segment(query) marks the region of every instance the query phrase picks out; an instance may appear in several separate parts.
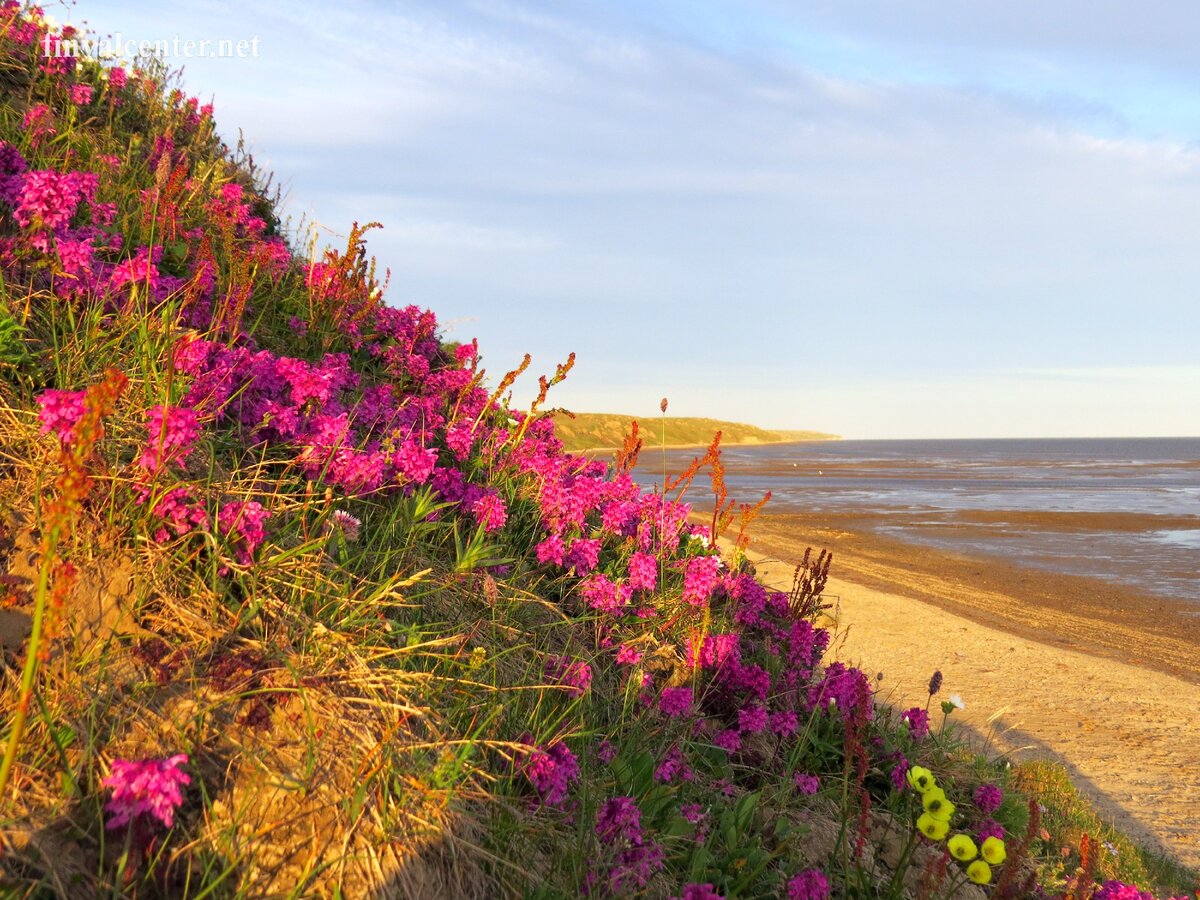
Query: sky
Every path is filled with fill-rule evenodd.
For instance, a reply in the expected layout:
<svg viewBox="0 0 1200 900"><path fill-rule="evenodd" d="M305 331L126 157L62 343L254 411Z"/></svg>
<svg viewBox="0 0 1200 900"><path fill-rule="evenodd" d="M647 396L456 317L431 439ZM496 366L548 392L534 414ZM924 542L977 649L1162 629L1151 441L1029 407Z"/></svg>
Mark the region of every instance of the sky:
<svg viewBox="0 0 1200 900"><path fill-rule="evenodd" d="M341 242L353 221L379 221L369 249L391 273L388 303L430 307L453 340L479 339L486 368L496 380L529 352L534 358L520 401L573 350L578 364L550 401L569 409L655 417L665 395L672 413L869 438L1200 435L1200 54L1200 5L1192 1L824 0L817 2L683 0L537 3L504 0L316 3L305 0L206 0L188 5L84 0L56 16L128 39L259 39L255 58L174 59L189 91L215 103L218 128L229 141L242 132L258 163L277 173L294 227L317 223L322 241Z"/></svg>

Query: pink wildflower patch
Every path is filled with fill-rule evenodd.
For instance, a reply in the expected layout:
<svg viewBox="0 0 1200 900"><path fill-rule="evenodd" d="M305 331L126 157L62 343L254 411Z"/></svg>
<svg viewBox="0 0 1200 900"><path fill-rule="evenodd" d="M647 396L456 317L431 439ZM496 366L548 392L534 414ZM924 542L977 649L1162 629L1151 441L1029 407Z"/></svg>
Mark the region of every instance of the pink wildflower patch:
<svg viewBox="0 0 1200 900"><path fill-rule="evenodd" d="M662 712L671 717L675 717L687 715L692 711L693 701L693 695L691 687L668 687L663 690L659 700L659 707Z"/></svg>
<svg viewBox="0 0 1200 900"><path fill-rule="evenodd" d="M41 434L54 433L65 447L70 444L74 427L83 417L85 410L84 402L86 391L72 391L49 389L42 392L38 399L40 407Z"/></svg>
<svg viewBox="0 0 1200 900"><path fill-rule="evenodd" d="M650 554L638 551L631 556L628 567L629 577L628 583L633 590L642 590L653 591L657 585L658 569L657 559Z"/></svg>
<svg viewBox="0 0 1200 900"><path fill-rule="evenodd" d="M560 806L567 797L571 783L577 780L579 775L579 768L577 759L567 746L559 741L547 747L537 748L530 753L522 767L524 774L537 792L542 802L549 806Z"/></svg>
<svg viewBox="0 0 1200 900"><path fill-rule="evenodd" d="M563 656L549 658L544 665L544 672L549 681L554 684L567 687L571 696L581 697L590 691L592 679L592 668L588 663L571 659Z"/></svg>
<svg viewBox="0 0 1200 900"><path fill-rule="evenodd" d="M106 828L116 829L145 814L151 815L167 828L173 827L175 811L183 802L181 788L190 783L191 778L178 767L188 764L187 754L177 754L167 759L139 761L114 760L111 773L101 784L112 789L112 797L104 806L110 817Z"/></svg>
<svg viewBox="0 0 1200 900"><path fill-rule="evenodd" d="M986 815L990 815L999 808L1003 800L1002 790L993 784L983 784L976 789L973 795L974 802L978 809Z"/></svg>
<svg viewBox="0 0 1200 900"><path fill-rule="evenodd" d="M165 405L156 405L147 412L148 443L137 464L151 473L156 473L169 463L184 463L192 451L194 443L199 433L198 416L195 410Z"/></svg>
<svg viewBox="0 0 1200 900"><path fill-rule="evenodd" d="M788 891L787 896L788 900L828 900L830 893L828 881L824 873L816 869L809 869L801 872L789 881L787 887Z"/></svg>
<svg viewBox="0 0 1200 900"><path fill-rule="evenodd" d="M684 888L678 899L679 900L723 900L724 896L716 892L712 883L688 883Z"/></svg>
<svg viewBox="0 0 1200 900"><path fill-rule="evenodd" d="M816 776L806 774L797 772L794 776L794 782L798 792L802 795L814 795L820 790L820 779Z"/></svg>
<svg viewBox="0 0 1200 900"><path fill-rule="evenodd" d="M693 605L700 606L704 605L718 582L721 563L719 557L713 556L694 557L688 561L684 577L683 600Z"/></svg>
<svg viewBox="0 0 1200 900"><path fill-rule="evenodd" d="M920 741L929 734L929 719L928 712L920 707L914 707L905 711L901 718L907 724L910 735L914 741Z"/></svg>
<svg viewBox="0 0 1200 900"><path fill-rule="evenodd" d="M639 649L629 644L622 644L618 649L616 655L616 663L623 665L636 665L641 662L644 657L644 653Z"/></svg>

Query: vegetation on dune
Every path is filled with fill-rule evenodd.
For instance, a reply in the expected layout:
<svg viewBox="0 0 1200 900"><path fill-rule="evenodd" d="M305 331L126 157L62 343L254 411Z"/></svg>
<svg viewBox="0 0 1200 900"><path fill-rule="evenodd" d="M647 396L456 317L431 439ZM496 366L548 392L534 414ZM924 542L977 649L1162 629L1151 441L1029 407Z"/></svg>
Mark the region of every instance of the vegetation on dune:
<svg viewBox="0 0 1200 900"><path fill-rule="evenodd" d="M660 493L642 493L630 476L640 445L631 438L611 465L566 453L541 405L570 365L545 378L531 410L512 410L500 401L523 368L488 382L475 344L445 345L429 311L389 308L357 225L344 246L304 260L291 253L262 172L216 137L210 109L183 95L157 67L124 67L44 53L74 32L50 27L37 10L0 5L0 705L0 890L7 896L683 897L1132 896L1116 863L1087 854L1076 871L1048 866L1063 841L1005 763L968 753L936 706L898 713L876 705L867 675L823 658L831 636L816 624L829 557L804 560L791 593L767 592L741 558L716 555L717 536L740 517L724 493L718 443ZM712 529L690 525L682 494L706 474L717 497ZM1165 865L1147 873L1157 890L1179 891L1191 874Z"/></svg>
<svg viewBox="0 0 1200 900"><path fill-rule="evenodd" d="M621 446L635 418L645 432L647 440L653 444L664 443L669 446L707 446L715 433L721 432L723 444L752 444L835 439L834 435L813 431L785 431L764 429L751 425L697 417L651 416L641 418L619 414L558 412L554 418L556 435L569 453L599 448L613 448Z"/></svg>

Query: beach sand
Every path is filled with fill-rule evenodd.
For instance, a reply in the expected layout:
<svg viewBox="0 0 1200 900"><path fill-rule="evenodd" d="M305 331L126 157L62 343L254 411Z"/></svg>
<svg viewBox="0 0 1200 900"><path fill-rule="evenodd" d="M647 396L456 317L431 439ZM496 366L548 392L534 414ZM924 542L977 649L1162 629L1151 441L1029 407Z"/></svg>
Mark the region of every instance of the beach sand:
<svg viewBox="0 0 1200 900"><path fill-rule="evenodd" d="M982 560L916 548L852 528L852 522L772 514L754 522L750 556L765 582L786 590L806 546L835 548L834 564L825 594L837 623L832 656L884 677L878 684L878 698L897 707L925 706L930 675L940 669L945 679L942 695L959 694L967 707L953 716L998 753L1048 757L1066 764L1076 786L1122 829L1147 845L1164 849L1186 864L1200 867L1200 621L1187 606L1092 580L1030 570L995 560Z"/></svg>

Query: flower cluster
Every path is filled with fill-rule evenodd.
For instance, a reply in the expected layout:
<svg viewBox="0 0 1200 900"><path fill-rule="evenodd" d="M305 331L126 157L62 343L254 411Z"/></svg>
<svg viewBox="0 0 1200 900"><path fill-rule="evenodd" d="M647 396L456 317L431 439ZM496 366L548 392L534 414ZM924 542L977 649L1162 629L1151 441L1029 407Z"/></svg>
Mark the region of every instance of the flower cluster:
<svg viewBox="0 0 1200 900"><path fill-rule="evenodd" d="M947 838L956 806L948 800L943 789L937 785L936 779L929 769L919 766L912 766L907 773L907 782L921 797L924 812L917 818L916 828L930 840L939 841ZM992 880L992 867L1002 864L1006 858L1006 847L1002 838L990 835L982 839L980 846L966 833L957 833L947 840L947 850L952 857L965 864L967 878L978 884L986 884Z"/></svg>
<svg viewBox="0 0 1200 900"><path fill-rule="evenodd" d="M112 797L104 806L110 817L107 823L108 829L116 829L148 814L167 828L173 827L175 811L183 802L181 788L190 783L190 776L179 767L188 763L187 754L178 754L166 759L154 759L142 761L114 760L111 774L102 780L103 785L112 789Z"/></svg>

